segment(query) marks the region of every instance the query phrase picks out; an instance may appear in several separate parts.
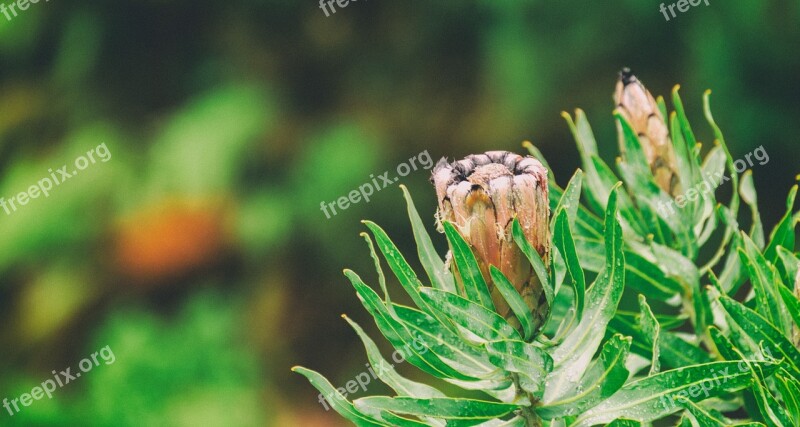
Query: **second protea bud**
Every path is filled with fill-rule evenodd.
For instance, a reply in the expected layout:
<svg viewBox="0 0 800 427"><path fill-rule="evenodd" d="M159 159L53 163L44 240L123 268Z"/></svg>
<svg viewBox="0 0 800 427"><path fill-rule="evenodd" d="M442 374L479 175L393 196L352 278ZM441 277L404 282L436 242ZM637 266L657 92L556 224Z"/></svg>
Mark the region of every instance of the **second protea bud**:
<svg viewBox="0 0 800 427"><path fill-rule="evenodd" d="M521 295L533 314L537 327L541 325L549 310L542 287L530 263L512 239L512 222L517 217L527 239L548 266L550 238L548 222L549 214L547 171L538 160L503 151L491 151L483 154L470 155L462 160L449 163L443 158L434 168L432 180L435 186L439 205L438 220L451 222L472 247L490 291L497 312L512 323L517 324L507 303L492 282L488 267L494 265L507 277ZM455 276L461 281L458 272L453 266Z"/></svg>
<svg viewBox="0 0 800 427"><path fill-rule="evenodd" d="M680 193L678 178L676 171L677 162L675 153L665 120L656 102L651 94L629 69L625 68L621 71L614 95L614 100L621 115L626 119L638 136L644 153L657 185L666 192L674 196ZM624 158L625 152L624 137L620 129L620 149Z"/></svg>

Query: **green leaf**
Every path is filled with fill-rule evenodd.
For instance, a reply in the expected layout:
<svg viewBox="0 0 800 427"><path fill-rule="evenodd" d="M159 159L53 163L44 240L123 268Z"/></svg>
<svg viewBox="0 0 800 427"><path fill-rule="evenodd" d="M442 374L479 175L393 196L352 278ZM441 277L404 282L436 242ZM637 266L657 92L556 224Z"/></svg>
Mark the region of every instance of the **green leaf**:
<svg viewBox="0 0 800 427"><path fill-rule="evenodd" d="M766 382L766 378L770 374L765 374L760 366L754 364L752 368L754 380L754 384L753 389L760 412L764 418L770 425L783 426L789 426L793 424L786 411L778 402Z"/></svg>
<svg viewBox="0 0 800 427"><path fill-rule="evenodd" d="M652 347L652 355L651 366L649 375L657 374L660 370L660 326L655 316L646 301L645 296L640 294L639 297L639 302L641 310L639 321L640 327L644 335L648 340Z"/></svg>
<svg viewBox="0 0 800 427"><path fill-rule="evenodd" d="M669 275L677 279L683 283L687 294L684 298L689 300L692 304L691 315L696 334L701 336L705 331L705 326L713 320L711 315L710 302L705 294L700 282L700 273L694 263L682 254L670 248L651 242L651 247L655 256L659 261L663 270Z"/></svg>
<svg viewBox="0 0 800 427"><path fill-rule="evenodd" d="M492 280L496 287L503 297L508 303L510 308L520 322L524 332L524 338L526 342L531 340L536 329L532 314L530 309L512 284L499 269L494 266L490 266L490 273Z"/></svg>
<svg viewBox="0 0 800 427"><path fill-rule="evenodd" d="M431 424L421 422L406 418L401 417L386 411L380 411L378 415L380 418L389 423L393 426L400 427L420 427L418 426L426 427ZM443 423L438 425L444 425Z"/></svg>
<svg viewBox="0 0 800 427"><path fill-rule="evenodd" d="M618 168L638 206L646 218L650 218L648 225L649 232L655 235L659 242L663 242L665 237L660 225L661 222L667 224L677 240L685 254L694 254L697 250L696 239L691 228L691 224L684 220L685 215L676 215L663 208L674 203L674 199L657 185L637 135L631 126L618 110L614 114L621 132L625 150L624 160L618 161Z"/></svg>
<svg viewBox="0 0 800 427"><path fill-rule="evenodd" d="M691 153L691 149L694 145L694 142L688 146L686 140L681 133L680 126L677 115L673 112L668 118L669 123L667 125L670 129L671 136L676 156L676 170L682 190L688 188L697 184L696 177L699 173L699 165L694 157ZM690 216L682 212L683 217L689 217L694 219L697 209L697 201L689 201L690 205Z"/></svg>
<svg viewBox="0 0 800 427"><path fill-rule="evenodd" d="M555 401L546 401L544 405L535 409L539 415L547 419L559 418L565 416L574 416L593 406L614 394L627 380L630 373L625 365L629 352L631 341L631 337L623 337L617 334L605 343L598 358L594 360L578 383L572 389L567 391L563 396L557 396Z"/></svg>
<svg viewBox="0 0 800 427"><path fill-rule="evenodd" d="M391 301L386 284L385 276L382 269L379 259L376 252L372 241L370 237L366 232L359 233L366 241L378 275L379 280L379 284L384 294L384 299L388 305Z"/></svg>
<svg viewBox="0 0 800 427"><path fill-rule="evenodd" d="M345 274L353 285L361 302L374 318L378 327L382 333L397 350L403 352L405 359L422 370L438 378L452 378L464 381L474 381L478 379L463 374L448 365L432 352L428 351L426 346L421 349L416 348L421 344L419 340L411 334L406 327L391 315L388 309L373 290L362 282L359 276L347 269Z"/></svg>
<svg viewBox="0 0 800 427"><path fill-rule="evenodd" d="M554 295L554 300L556 299L560 291L561 286L563 283L567 273L566 263L558 247L551 246L550 269L549 268L550 276L550 281L553 285Z"/></svg>
<svg viewBox="0 0 800 427"><path fill-rule="evenodd" d="M624 253L626 263L626 285L659 301L666 301L674 297L678 294L682 294L684 289L681 283L663 272L659 266L631 250L626 250Z"/></svg>
<svg viewBox="0 0 800 427"><path fill-rule="evenodd" d="M753 380L750 370L740 370L738 362L725 361L686 367L663 372L628 383L612 396L584 413L575 421L574 427L585 427L608 422L621 417L644 422L649 422L681 410L674 399L681 395L695 402L750 386ZM774 365L763 362L753 362L755 366L769 366L774 371Z"/></svg>
<svg viewBox="0 0 800 427"><path fill-rule="evenodd" d="M674 144L681 181L682 188L685 192L690 188L699 188L703 180L699 156L695 153L699 147L685 112L682 101L678 93L679 85L673 89L672 96L675 113L670 117L671 127L671 134ZM713 196L709 197L704 196L695 201L689 200L687 204L689 216L695 223L710 210L713 212ZM688 172L688 176L683 175Z"/></svg>
<svg viewBox="0 0 800 427"><path fill-rule="evenodd" d="M742 232L743 249L739 250L740 257L748 272L754 289L756 305L756 312L765 317L776 327L787 334L791 325L786 308L778 294L777 271L765 258L752 240Z"/></svg>
<svg viewBox="0 0 800 427"><path fill-rule="evenodd" d="M800 327L800 301L794 293L787 288L783 286L779 286L778 289L794 322L795 328Z"/></svg>
<svg viewBox="0 0 800 427"><path fill-rule="evenodd" d="M759 248L763 248L765 243L764 230L759 211L758 206L757 196L751 170L746 170L742 177L740 191L742 200L749 206L751 212L752 224L749 234L750 236Z"/></svg>
<svg viewBox="0 0 800 427"><path fill-rule="evenodd" d="M358 427L391 426L391 424L376 421L371 419L358 410L321 375L314 371L301 367L293 367L292 371L300 374L307 378L311 384L325 396L326 400L336 412L349 421L354 423Z"/></svg>
<svg viewBox="0 0 800 427"><path fill-rule="evenodd" d="M640 235L647 235L647 229L645 219L643 218L640 210L636 209L634 204L629 195L625 192L620 192L617 196L619 207L619 213L623 226L630 228ZM602 177L602 181L604 184L602 194L610 197L610 190L614 185L620 181L609 167L597 156L593 156L592 161L598 174Z"/></svg>
<svg viewBox="0 0 800 427"><path fill-rule="evenodd" d="M642 423L628 419L620 418L622 419L617 419L607 424L607 427L638 427L642 426Z"/></svg>
<svg viewBox="0 0 800 427"><path fill-rule="evenodd" d="M663 96L659 95L656 99L656 103L663 119L664 119L664 126L668 126L667 120L668 116L668 114L666 104Z"/></svg>
<svg viewBox="0 0 800 427"><path fill-rule="evenodd" d="M387 362L382 356L377 346L356 322L343 315L342 317L351 325L361 339L365 347L372 370L378 378L402 396L411 396L423 398L446 397L442 392L428 385L412 381L405 378L398 374L391 363Z"/></svg>
<svg viewBox="0 0 800 427"><path fill-rule="evenodd" d="M516 340L504 340L485 343L484 346L489 355L491 361L497 366L508 372L517 373L520 387L525 391L533 395L537 399L541 398L544 388L546 376L551 372L553 364L552 358L543 350L529 343Z"/></svg>
<svg viewBox="0 0 800 427"><path fill-rule="evenodd" d="M491 310L495 309L485 280L482 274L477 260L471 249L469 244L450 222L445 221L444 224L445 233L450 245L456 267L463 282L465 292L468 299L483 306Z"/></svg>
<svg viewBox="0 0 800 427"><path fill-rule="evenodd" d="M541 257L526 238L523 230L518 218L514 218L512 228L512 235L514 240L522 252L530 262L537 276L545 294L546 300L551 307L555 296L555 292L544 263Z"/></svg>
<svg viewBox="0 0 800 427"><path fill-rule="evenodd" d="M700 279L701 275L693 261L681 253L666 246L651 242L650 247L654 256L662 270L665 271L668 276L672 277L683 284L683 290L697 289L700 285Z"/></svg>
<svg viewBox="0 0 800 427"><path fill-rule="evenodd" d="M721 296L719 300L732 321L746 333L750 340L754 343L756 348L754 350L758 351L760 346L764 346L765 351L768 351L773 357L778 358L782 357L786 358L787 365L792 367L795 374L800 375L800 369L797 368L800 363L800 353L788 339L765 318L754 311L726 296Z"/></svg>
<svg viewBox="0 0 800 427"><path fill-rule="evenodd" d="M584 308L585 290L585 276L579 260L577 252L570 228L568 213L565 209L557 212L555 226L553 236L554 243L564 258L567 274L566 276L572 287L576 305L575 317L579 318L582 316Z"/></svg>
<svg viewBox="0 0 800 427"><path fill-rule="evenodd" d="M684 314L679 315L665 314L655 316L661 328L666 331L678 328L685 324L688 316ZM618 310L615 316L615 318L621 319L629 323L633 323L638 324L639 322L638 318L642 314L635 312L622 310Z"/></svg>
<svg viewBox="0 0 800 427"><path fill-rule="evenodd" d="M519 408L517 405L508 404L472 399L446 398L421 399L406 397L392 397L376 396L357 399L354 403L357 409L370 407L391 412L421 417L432 417L462 422L454 425L464 426L475 425L483 421L504 416ZM448 426L453 425L448 421Z"/></svg>
<svg viewBox="0 0 800 427"><path fill-rule="evenodd" d="M786 206L787 210L781 220L772 231L770 235L770 242L764 253L764 257L771 262L776 262L777 258L776 250L778 246L782 246L790 251L794 251L795 239L795 221L792 215L793 206L798 189L798 185L794 185L791 189L787 198Z"/></svg>
<svg viewBox="0 0 800 427"><path fill-rule="evenodd" d="M678 396L675 400L690 412L697 422L699 427L731 427L735 426L740 427L752 427L765 426L763 424L755 422L749 422L733 424L718 411L711 409L707 409L682 396Z"/></svg>
<svg viewBox="0 0 800 427"><path fill-rule="evenodd" d="M522 339L518 332L500 316L496 312L491 311L480 305L455 294L432 288L421 288L421 294L431 307L443 313L460 326L484 340L491 341L506 339Z"/></svg>
<svg viewBox="0 0 800 427"><path fill-rule="evenodd" d="M408 190L404 185L399 185L403 192L407 205L408 214L410 219L420 261L428 276L433 287L455 293L456 291L455 281L450 271L445 267L444 263L438 254L416 208Z"/></svg>
<svg viewBox="0 0 800 427"><path fill-rule="evenodd" d="M793 419L793 425L797 425L800 424L800 382L785 370L781 369L774 376L776 387L786 408L787 415Z"/></svg>
<svg viewBox="0 0 800 427"><path fill-rule="evenodd" d="M372 232L378 247L383 254L388 264L398 279L401 285L419 308L426 308L419 295L418 288L422 286L416 274L401 253L381 227L370 221L362 221Z"/></svg>
<svg viewBox="0 0 800 427"><path fill-rule="evenodd" d="M706 351L697 346L686 341L674 333L662 331L660 335L660 344L659 351L661 355L661 359L665 365L675 368L688 366L710 362L712 360ZM652 347L648 344L649 340L641 330L638 324L638 319L633 322L617 316L609 324L610 331L633 337L632 350L646 358L652 358Z"/></svg>
<svg viewBox="0 0 800 427"><path fill-rule="evenodd" d="M587 293L586 307L584 314L575 330L567 336L562 344L554 350L552 354L556 367L549 377L549 387L546 391L545 401L552 401L554 396L562 395L566 389L579 380L602 341L609 321L613 318L624 288L624 274L625 264L622 252L622 235L620 223L617 219L617 197L619 185L615 185L608 201L605 224L606 266Z"/></svg>
<svg viewBox="0 0 800 427"><path fill-rule="evenodd" d="M575 120L566 112L562 112L562 117L564 117L577 144L583 167L586 172L587 184L586 194L588 203L594 212L602 212L605 206L603 202L607 200L607 196L602 196L604 182L601 181L592 161L592 157L598 155L597 145L590 126L584 112L578 108L575 112Z"/></svg>
<svg viewBox="0 0 800 427"><path fill-rule="evenodd" d="M745 270L740 258L739 252L743 247L742 239L739 233L733 233L728 250L728 255L722 270L719 276L719 280L725 293L730 295L736 293L746 279ZM728 226L738 229L738 225L734 221L732 226ZM725 208L720 206L720 212L727 212ZM730 216L730 211L725 214Z"/></svg>
<svg viewBox="0 0 800 427"><path fill-rule="evenodd" d="M527 427L528 423L522 416L517 416L507 421L498 424L486 425L486 427Z"/></svg>
<svg viewBox="0 0 800 427"><path fill-rule="evenodd" d="M800 261L792 252L781 246L777 246L777 252L780 263L783 281L786 286L793 288L798 272L798 267L800 267Z"/></svg>
<svg viewBox="0 0 800 427"><path fill-rule="evenodd" d="M726 154L728 169L732 184L732 193L731 200L729 207L732 212L738 213L739 207L739 176L733 163L733 159L725 141L724 137L719 127L716 123L711 112L710 103L710 97L711 91L707 90L703 96L703 107L705 116L714 133L716 139Z"/></svg>
<svg viewBox="0 0 800 427"><path fill-rule="evenodd" d="M679 94L680 85L676 85L673 89L672 94L672 99L677 117L680 132L686 142L687 146L690 150L697 144L697 142L690 124L686 115L684 107ZM672 133L677 134L677 131Z"/></svg>
<svg viewBox="0 0 800 427"><path fill-rule="evenodd" d="M557 205L552 211L554 212L558 212L562 209L566 210L567 216L569 221L570 227L574 226L580 206L580 197L583 178L583 173L581 169L578 169L571 178L561 196ZM551 222L551 233L555 229L555 216Z"/></svg>
<svg viewBox="0 0 800 427"><path fill-rule="evenodd" d="M472 377L484 379L483 381L476 381L467 383L450 381L465 389L500 388L511 386L510 380L506 378L505 373L495 367L480 346L470 344L445 326L437 319L421 311L405 306L394 304L393 308L398 320L429 349L456 370Z"/></svg>
<svg viewBox="0 0 800 427"><path fill-rule="evenodd" d="M732 361L741 359L740 354L731 341L725 336L722 333L719 329L713 326L708 327L709 334L719 354L726 360Z"/></svg>

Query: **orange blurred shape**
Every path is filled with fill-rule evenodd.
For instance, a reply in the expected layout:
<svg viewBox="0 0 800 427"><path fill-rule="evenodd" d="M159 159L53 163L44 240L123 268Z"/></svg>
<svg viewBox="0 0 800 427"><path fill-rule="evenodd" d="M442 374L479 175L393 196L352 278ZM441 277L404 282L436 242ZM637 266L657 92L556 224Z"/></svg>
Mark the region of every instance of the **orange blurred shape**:
<svg viewBox="0 0 800 427"><path fill-rule="evenodd" d="M222 254L226 245L225 216L220 203L208 200L189 201L185 200L174 200L165 202L144 210L137 211L121 221L115 234L115 259L120 272L133 280L151 283L180 276L214 261L215 257Z"/></svg>

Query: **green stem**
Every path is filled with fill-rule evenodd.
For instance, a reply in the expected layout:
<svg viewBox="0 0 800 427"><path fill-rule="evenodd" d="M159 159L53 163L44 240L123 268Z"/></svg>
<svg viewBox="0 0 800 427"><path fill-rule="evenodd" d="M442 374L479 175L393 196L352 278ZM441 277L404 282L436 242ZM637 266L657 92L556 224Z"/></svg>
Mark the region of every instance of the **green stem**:
<svg viewBox="0 0 800 427"><path fill-rule="evenodd" d="M542 423L540 418L535 412L533 408L534 403L537 401L532 395L521 388L518 375L512 372L511 377L516 388L518 397L526 397L531 404L528 406L522 407L520 415L525 419L525 427L541 427Z"/></svg>

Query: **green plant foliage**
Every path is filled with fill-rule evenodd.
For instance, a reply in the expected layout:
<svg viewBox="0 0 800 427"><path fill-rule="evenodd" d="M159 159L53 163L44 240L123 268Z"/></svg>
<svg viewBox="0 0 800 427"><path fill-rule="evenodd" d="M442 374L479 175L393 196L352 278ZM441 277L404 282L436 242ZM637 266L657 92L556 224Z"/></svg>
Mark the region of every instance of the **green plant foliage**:
<svg viewBox="0 0 800 427"><path fill-rule="evenodd" d="M140 310L125 310L111 317L86 349L85 355L107 346L115 356L109 362L102 359L100 364L70 384L56 390L51 400L45 399L4 420L3 425L18 426L54 426L75 425L105 427L120 426L163 425L165 419L175 426L220 425L231 423L238 425L261 425L272 420L264 418L261 401L257 398L262 372L258 366L258 357L242 344L240 303L224 304L225 298L217 293L201 292L191 299L172 319L166 320ZM17 396L46 378L24 378L10 396ZM75 396L76 389L84 392Z"/></svg>
<svg viewBox="0 0 800 427"><path fill-rule="evenodd" d="M721 131L711 115L709 92L703 96L705 116L716 141L706 152L689 123L676 86L672 93L673 112L669 112L663 98L657 98L676 153L674 169L684 192L694 189L693 197L666 193L655 182L639 136L621 113L615 113L626 158L616 161L617 173L599 157L597 144L585 114L578 109L574 116L564 115L577 143L583 165L563 189L549 176L551 256L547 264L527 240L518 220L513 220L511 237L532 266L552 310L543 325L537 325L518 291L495 265L483 271L470 244L451 223L442 223L451 251L446 261L438 254L406 188L402 187L421 264L429 281L424 283L381 227L366 221L381 253L415 308L392 302L371 240L367 239L378 272L383 298L352 271L345 271L363 305L374 318L378 329L408 363L434 378L430 386L401 376L406 367L379 368L377 377L398 394L348 399L321 375L306 368L294 368L331 401L333 409L357 426L591 426L595 425L768 426L797 426L800 422L800 353L795 336L800 325L800 300L794 292L799 262L795 250L795 185L789 193L785 214L766 239L750 170L739 176ZM362 328L346 317L364 343L371 367L387 366L388 362ZM496 313L486 282L491 279L518 322L513 325ZM707 177L727 174L733 191L728 203L717 201L715 190L723 181L709 182ZM749 217L749 231L740 230L739 217ZM541 153L528 142L530 154L541 159ZM456 282L449 268L457 270L461 279Z"/></svg>

